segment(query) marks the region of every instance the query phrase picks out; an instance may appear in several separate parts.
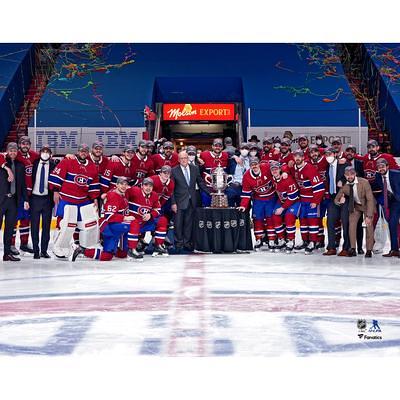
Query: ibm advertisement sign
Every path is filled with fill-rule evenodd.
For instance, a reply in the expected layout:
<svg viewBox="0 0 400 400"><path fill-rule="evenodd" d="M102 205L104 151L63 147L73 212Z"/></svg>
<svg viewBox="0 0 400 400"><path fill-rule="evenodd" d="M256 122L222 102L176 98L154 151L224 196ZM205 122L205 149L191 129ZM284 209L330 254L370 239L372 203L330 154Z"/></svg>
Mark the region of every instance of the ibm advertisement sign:
<svg viewBox="0 0 400 400"><path fill-rule="evenodd" d="M104 145L104 151L106 155L109 155L122 152L125 146L129 144L137 146L138 141L142 139L145 128L141 127L137 128L117 128L113 127L109 128L97 128L93 127L89 128L61 127L41 127L36 129L36 150L40 149L44 144L48 144L52 149L54 154L63 154L72 153L76 151L80 143L87 143L90 147L94 141L101 141ZM28 134L34 144L35 139L35 128L29 127Z"/></svg>

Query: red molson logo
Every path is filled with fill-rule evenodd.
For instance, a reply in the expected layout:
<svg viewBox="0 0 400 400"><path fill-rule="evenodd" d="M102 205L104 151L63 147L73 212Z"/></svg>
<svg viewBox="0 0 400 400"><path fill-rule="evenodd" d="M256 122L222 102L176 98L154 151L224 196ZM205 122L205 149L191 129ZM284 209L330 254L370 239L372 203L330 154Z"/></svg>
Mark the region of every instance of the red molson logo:
<svg viewBox="0 0 400 400"><path fill-rule="evenodd" d="M235 108L234 104L163 104L163 119L167 121L170 120L176 120L187 121L192 120L196 121L205 120L203 121L212 120L224 120L231 121L235 120Z"/></svg>

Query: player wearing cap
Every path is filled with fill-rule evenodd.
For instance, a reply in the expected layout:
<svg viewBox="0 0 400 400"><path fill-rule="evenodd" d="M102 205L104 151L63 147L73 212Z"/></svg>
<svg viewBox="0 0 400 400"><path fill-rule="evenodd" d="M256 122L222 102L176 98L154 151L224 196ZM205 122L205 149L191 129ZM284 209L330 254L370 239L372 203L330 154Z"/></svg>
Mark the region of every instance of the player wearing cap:
<svg viewBox="0 0 400 400"><path fill-rule="evenodd" d="M213 140L212 149L211 151L203 151L200 156L199 161L203 168L203 178L211 192L213 190L211 186L211 175L215 168L222 167L226 173L227 169L229 160L229 156L227 152L223 152L223 140L218 138ZM201 194L202 202L204 207L209 207L211 204L211 195L201 190Z"/></svg>
<svg viewBox="0 0 400 400"><path fill-rule="evenodd" d="M287 138L283 138L281 142L280 151L278 161L282 167L288 166L287 167L289 168L293 167L294 163L294 159L293 155L291 151L291 140Z"/></svg>
<svg viewBox="0 0 400 400"><path fill-rule="evenodd" d="M268 244L271 250L275 245L274 241L276 237L272 219L273 211L275 207L276 201L275 189L273 185L271 171L268 163L260 164L259 158L253 157L249 159L250 169L243 175L241 203L238 209L244 212L250 206L250 200L252 200L252 215L254 223L254 232L256 240L255 249L260 249L262 245L262 240L265 235L265 231L267 231Z"/></svg>
<svg viewBox="0 0 400 400"><path fill-rule="evenodd" d="M131 145L126 145L123 152L120 157L115 156L111 159L100 178L101 191L103 194L115 188L116 186L117 179L121 177L126 177L130 182L133 178L132 159L135 153L134 147Z"/></svg>
<svg viewBox="0 0 400 400"><path fill-rule="evenodd" d="M147 154L149 158L152 158L153 155L155 150L155 143L151 140L147 140L149 141L146 141Z"/></svg>
<svg viewBox="0 0 400 400"><path fill-rule="evenodd" d="M393 156L389 154L380 152L380 146L376 140L369 140L367 143L367 152L369 153L362 156L355 157L363 161L363 166L365 178L368 180L375 195L379 195L380 190L375 184L375 178L377 170L377 166L376 163L379 158L383 158L387 160L390 169L400 169L396 162Z"/></svg>
<svg viewBox="0 0 400 400"><path fill-rule="evenodd" d="M316 245L316 249L325 247L325 236L323 223L323 219L326 215L328 205L330 200L327 179L326 175L329 164L326 159L325 155L321 155L320 148L316 145L310 145L309 149L310 157L309 161L312 166L316 169L319 175L321 182L323 182L325 187L325 194L320 204L319 230L318 235L318 241ZM340 222L339 224L339 230L340 228Z"/></svg>
<svg viewBox="0 0 400 400"><path fill-rule="evenodd" d="M167 165L171 167L172 168L180 163L178 161L178 156L176 152L174 152L174 146L172 142L168 141L164 143L163 148L164 149L163 154L155 154L152 156L152 160L154 165L154 169L157 174L159 174L162 166Z"/></svg>
<svg viewBox="0 0 400 400"><path fill-rule="evenodd" d="M305 135L300 135L298 138L298 145L299 145L298 149L303 151L305 161L308 161L310 157L309 148L309 140L307 136Z"/></svg>
<svg viewBox="0 0 400 400"><path fill-rule="evenodd" d="M33 162L39 158L39 154L31 149L31 139L27 136L22 136L18 142L18 151L16 160L24 165L25 171L25 178L28 195L30 197L32 190L32 172ZM15 246L17 227L19 221L18 229L20 236L20 250L29 253L33 253L33 249L28 246L30 226L30 211L24 209L23 203L19 203L18 208L17 223L14 229L11 248L14 255L18 255L19 253Z"/></svg>
<svg viewBox="0 0 400 400"><path fill-rule="evenodd" d="M290 170L299 188L301 205L300 212L300 229L303 242L303 246L297 246L296 250L305 250L305 254L312 254L316 244L318 242L319 222L319 206L325 194L325 187L319 176L318 172L309 162L305 161L305 156L303 151L299 149L294 152L295 166Z"/></svg>
<svg viewBox="0 0 400 400"><path fill-rule="evenodd" d="M273 179L271 179L278 197L278 200L273 211L272 221L278 238L278 243L274 251L278 251L284 248L287 253L291 253L294 249L296 229L295 223L299 214L300 206L299 190L293 177L289 175L286 179L283 179L281 165L277 162L270 162L270 168Z"/></svg>
<svg viewBox="0 0 400 400"><path fill-rule="evenodd" d="M279 159L280 153L279 149L275 148L274 147L274 142L273 138L269 137L265 137L262 142L263 146L263 153L261 157L261 163L263 163L271 161L278 161Z"/></svg>
<svg viewBox="0 0 400 400"><path fill-rule="evenodd" d="M89 160L94 163L97 168L98 172L99 178L103 175L108 165L109 161L107 157L103 155L104 148L104 144L100 141L97 141L92 144L92 148L90 153L89 156Z"/></svg>
<svg viewBox="0 0 400 400"><path fill-rule="evenodd" d="M126 195L129 203L129 214L134 217L130 225L130 230L128 236L128 255L132 258L141 261L143 260L143 254L138 251L137 247L140 234L144 234L149 231L152 232L157 231L155 238L155 255L161 254L168 255L168 253L163 245L167 230L167 225L164 218L158 225L161 208L158 194L153 191L153 181L149 178L145 178L142 183L142 187L133 187L129 188Z"/></svg>
<svg viewBox="0 0 400 400"><path fill-rule="evenodd" d="M175 185L173 180L171 178L171 167L167 165L162 166L159 175L154 175L150 178L153 182L153 192L157 193L159 197L160 206L161 206L160 216L157 223L155 234L155 238L158 239L163 240L163 243L159 244L163 251L161 254L166 251L164 242L167 238L166 237L167 230L163 227L168 227L169 221L173 219L173 213L171 209L171 197L173 193ZM139 247L144 243L140 242L138 246L139 251ZM159 230L158 231L157 226L159 226L163 229Z"/></svg>
<svg viewBox="0 0 400 400"><path fill-rule="evenodd" d="M150 176L154 174L154 165L152 160L148 154L147 149L147 141L141 140L138 144L138 148L135 154L132 159L131 164L133 179L131 183L135 186L139 186L142 182L144 178Z"/></svg>
<svg viewBox="0 0 400 400"><path fill-rule="evenodd" d="M80 244L85 247L94 247L98 241L98 233L97 199L100 193L100 185L98 179L98 174L96 166L88 160L89 154L89 147L85 144L80 144L74 159L65 158L55 167L49 177L49 186L50 190L54 191L54 202L57 208L57 227L58 231L55 236L53 253L58 257L63 258L68 257L70 252L70 243L76 227L80 230L79 237Z"/></svg>
<svg viewBox="0 0 400 400"><path fill-rule="evenodd" d="M124 177L119 177L116 182L116 187L107 192L104 203L104 215L100 220L99 226L103 241L103 248L85 248L79 245L74 251L72 257L72 262L81 256L102 261L110 261L114 255L118 258L126 258L128 249L128 233L130 228L130 224L134 217L129 215L129 205L126 196L126 192L129 187L128 179Z"/></svg>
<svg viewBox="0 0 400 400"><path fill-rule="evenodd" d="M342 150L342 141L340 137L335 137L332 139L331 146L331 147L335 149L337 154L337 158L338 160L346 158L345 157L345 155L343 151Z"/></svg>

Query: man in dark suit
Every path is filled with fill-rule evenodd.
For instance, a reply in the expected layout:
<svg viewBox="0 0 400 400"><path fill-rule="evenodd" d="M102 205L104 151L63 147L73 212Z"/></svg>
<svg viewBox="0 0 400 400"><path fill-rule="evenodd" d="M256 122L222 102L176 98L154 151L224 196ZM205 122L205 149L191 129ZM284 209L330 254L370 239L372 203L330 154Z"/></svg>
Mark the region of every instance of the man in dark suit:
<svg viewBox="0 0 400 400"><path fill-rule="evenodd" d="M191 251L193 250L192 236L193 228L193 214L198 202L196 188L196 184L204 191L209 194L209 190L206 185L201 176L198 167L189 163L188 155L185 151L181 151L178 156L179 161L179 165L173 168L171 175L175 182L174 191L171 198L171 208L175 215L175 222L174 229L176 250L180 251L184 248Z"/></svg>
<svg viewBox="0 0 400 400"><path fill-rule="evenodd" d="M11 243L13 232L17 219L17 206L23 199L25 211L29 209L28 197L25 179L25 170L24 165L16 160L18 149L18 145L12 142L7 145L7 152L5 157L2 155L0 162L0 228L3 222L3 215L5 220L5 225L3 238L4 250L3 261L20 261L20 259L12 254L11 249Z"/></svg>
<svg viewBox="0 0 400 400"><path fill-rule="evenodd" d="M40 158L33 163L32 176L32 194L30 199L31 217L31 232L34 254L34 259L47 258L51 258L47 252L50 239L50 229L52 214L52 209L54 205L53 200L53 192L50 191L48 181L49 175L55 167L55 163L51 159L52 151L48 145L44 145L40 151ZM39 249L39 232L40 220L42 217L42 231L40 247L40 252Z"/></svg>
<svg viewBox="0 0 400 400"><path fill-rule="evenodd" d="M342 220L344 242L342 251L337 255L342 256L348 256L348 252L350 248L349 231L349 222L347 209L348 205L347 202L341 206L335 204L334 200L339 190L346 182L345 174L346 163L346 159L339 160L338 156L339 154L335 148L332 147L325 150L325 156L328 162L328 165L326 173L329 196L329 203L327 209L327 218L328 242L327 251L323 255L327 256L336 255L336 235L335 226L338 220Z"/></svg>
<svg viewBox="0 0 400 400"><path fill-rule="evenodd" d="M378 202L383 208L384 214L389 224L390 239L391 245L391 249L389 253L382 255L385 257L400 257L399 246L399 235L400 201L400 170L389 169L389 164L387 160L383 158L379 158L377 161L377 172L375 179L375 184L382 192L378 197Z"/></svg>

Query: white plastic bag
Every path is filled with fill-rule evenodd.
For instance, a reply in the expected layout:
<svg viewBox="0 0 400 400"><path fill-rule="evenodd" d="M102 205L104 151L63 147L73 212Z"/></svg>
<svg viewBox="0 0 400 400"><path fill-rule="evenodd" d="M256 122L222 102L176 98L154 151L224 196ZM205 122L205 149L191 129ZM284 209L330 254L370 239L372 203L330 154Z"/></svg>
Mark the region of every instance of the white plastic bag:
<svg viewBox="0 0 400 400"><path fill-rule="evenodd" d="M379 217L375 230L374 236L375 240L374 249L373 248L374 253L378 253L382 252L385 246L389 236L388 224L384 216L383 207L379 206Z"/></svg>

